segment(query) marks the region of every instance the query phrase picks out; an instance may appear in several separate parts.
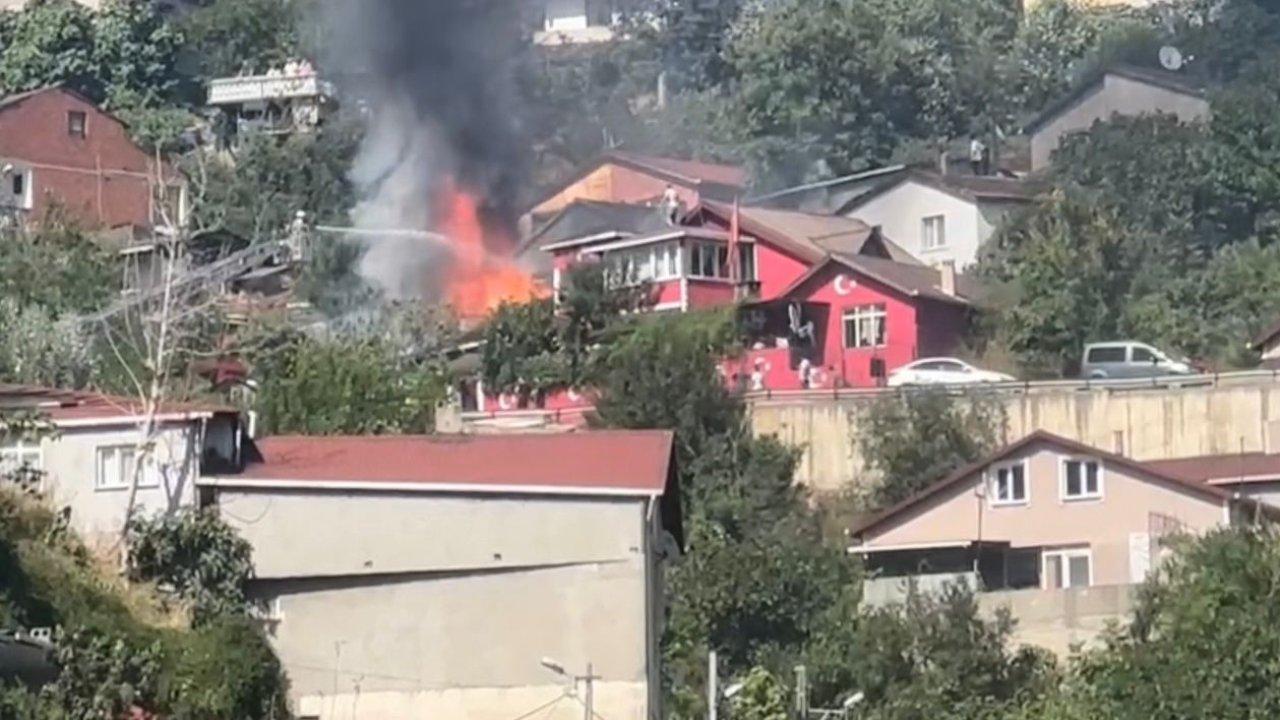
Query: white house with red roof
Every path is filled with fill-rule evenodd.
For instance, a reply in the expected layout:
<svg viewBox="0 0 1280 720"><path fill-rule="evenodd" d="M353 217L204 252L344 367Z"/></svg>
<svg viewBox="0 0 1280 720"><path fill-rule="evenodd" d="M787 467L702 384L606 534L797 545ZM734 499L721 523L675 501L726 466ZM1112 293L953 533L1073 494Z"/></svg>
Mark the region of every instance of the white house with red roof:
<svg viewBox="0 0 1280 720"><path fill-rule="evenodd" d="M251 592L268 607L268 630L290 680L291 701L298 716L328 720L363 718L581 718L585 693L592 694L597 716L617 720L661 718L658 642L663 616L660 562L680 550L682 530L671 433L663 431L603 431L578 433L471 436L277 437L256 440L241 472L202 477L200 481L227 520L252 544L256 575Z"/></svg>
<svg viewBox="0 0 1280 720"><path fill-rule="evenodd" d="M8 432L0 441L0 477L33 485L55 508L66 510L70 523L92 546L115 541L123 526L132 483L138 479L134 511L149 515L195 506L198 502L196 482L201 473L233 467L239 462L240 418L234 409L212 404L168 402L151 417L157 428L148 442L144 430L149 418L139 399L92 392L0 384L0 412L9 418L29 415L34 432ZM139 461L144 463L140 473L135 473Z"/></svg>

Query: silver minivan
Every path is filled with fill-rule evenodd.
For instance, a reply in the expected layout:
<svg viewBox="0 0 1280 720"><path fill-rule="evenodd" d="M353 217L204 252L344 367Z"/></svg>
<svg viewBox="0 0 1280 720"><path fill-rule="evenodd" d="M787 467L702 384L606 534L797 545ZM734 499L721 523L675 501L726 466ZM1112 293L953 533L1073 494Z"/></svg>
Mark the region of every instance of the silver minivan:
<svg viewBox="0 0 1280 720"><path fill-rule="evenodd" d="M1087 379L1132 378L1195 374L1196 370L1184 359L1174 359L1162 351L1144 343L1128 341L1096 343L1085 345L1080 376Z"/></svg>

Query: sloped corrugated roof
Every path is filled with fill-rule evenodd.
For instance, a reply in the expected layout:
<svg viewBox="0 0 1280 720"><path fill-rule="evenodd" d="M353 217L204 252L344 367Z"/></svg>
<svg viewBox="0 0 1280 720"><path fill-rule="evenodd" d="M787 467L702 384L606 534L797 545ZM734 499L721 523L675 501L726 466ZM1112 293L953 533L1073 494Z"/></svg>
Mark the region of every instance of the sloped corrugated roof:
<svg viewBox="0 0 1280 720"><path fill-rule="evenodd" d="M1280 480L1280 453L1254 453L1245 453L1210 455L1148 461L1144 464L1163 473L1200 482L1213 482L1217 484L1231 484L1231 481L1255 482L1267 480Z"/></svg>
<svg viewBox="0 0 1280 720"><path fill-rule="evenodd" d="M810 263L816 263L833 253L861 254L867 242L873 239L879 240L891 258L902 263L920 264L918 260L904 249L879 234L874 228L855 218L833 215L821 215L797 211L755 207L739 207L739 214L742 232L778 246ZM715 216L722 222L728 223L733 206L704 200L701 207Z"/></svg>
<svg viewBox="0 0 1280 720"><path fill-rule="evenodd" d="M673 435L669 430L619 430L545 434L354 436L284 436L263 438L254 442L263 460L249 463L238 475L203 479L202 483L223 486L324 487L452 492L658 496L664 493L672 461Z"/></svg>
<svg viewBox="0 0 1280 720"><path fill-rule="evenodd" d="M27 410L36 412L55 423L66 421L99 421L107 422L138 416L145 412L144 404L137 398L87 391L60 389L26 385L0 384L0 410L14 411ZM165 416L198 416L212 413L235 412L233 408L216 403L182 402L171 401L163 404L158 410L158 414Z"/></svg>
<svg viewBox="0 0 1280 720"><path fill-rule="evenodd" d="M747 174L743 168L736 166L709 162L643 155L619 151L613 151L605 155L605 160L612 160L649 169L687 183L693 184L704 182L740 188L746 184Z"/></svg>
<svg viewBox="0 0 1280 720"><path fill-rule="evenodd" d="M857 537L908 511L927 499L971 478L985 467L1037 442L1050 444L1075 454L1090 456L1143 475L1155 478L1217 500L1233 500L1232 494L1218 487L1164 471L1151 463L1143 463L1041 430L1032 433L1002 448L979 460L959 468L947 476L900 502L870 517L863 519L851 528L850 535ZM1242 500L1246 504L1255 504L1251 500Z"/></svg>

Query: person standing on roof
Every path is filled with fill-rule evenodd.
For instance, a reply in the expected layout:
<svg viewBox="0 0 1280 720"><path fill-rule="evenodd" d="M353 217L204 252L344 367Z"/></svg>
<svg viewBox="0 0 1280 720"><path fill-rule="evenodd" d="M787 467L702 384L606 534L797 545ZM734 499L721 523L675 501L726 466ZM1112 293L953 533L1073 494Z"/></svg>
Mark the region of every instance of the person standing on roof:
<svg viewBox="0 0 1280 720"><path fill-rule="evenodd" d="M972 135L970 143L969 160L973 176L985 174L984 169L987 149L985 145L976 135Z"/></svg>
<svg viewBox="0 0 1280 720"><path fill-rule="evenodd" d="M666 215L669 224L675 225L679 218L679 214L681 203L679 196L675 188L671 184L667 184L662 195L662 206Z"/></svg>

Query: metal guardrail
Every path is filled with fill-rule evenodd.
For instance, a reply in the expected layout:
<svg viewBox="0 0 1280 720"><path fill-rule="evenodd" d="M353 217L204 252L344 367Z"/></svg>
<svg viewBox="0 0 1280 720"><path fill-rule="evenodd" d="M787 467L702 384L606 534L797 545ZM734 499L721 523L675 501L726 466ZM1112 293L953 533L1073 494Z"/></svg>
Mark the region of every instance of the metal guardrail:
<svg viewBox="0 0 1280 720"><path fill-rule="evenodd" d="M802 390L770 390L741 392L741 396L748 404L760 404L851 399L868 399L899 393L917 392L926 389L942 389L957 395L981 393L986 394L1042 394L1096 391L1131 392L1237 386L1242 387L1263 384L1280 384L1280 370L1251 370L1222 373L1164 376L1147 378L1094 380L1076 379L1021 381L998 383L859 388L837 388ZM528 408L506 410L465 411L460 415L466 425L487 421L539 421L558 424L578 418L591 411L591 407L550 409Z"/></svg>
<svg viewBox="0 0 1280 720"><path fill-rule="evenodd" d="M1022 381L996 383L858 388L838 388L795 390L768 390L743 392L743 399L750 403L787 402L799 400L814 400L870 398L891 394L938 388L957 394L979 393L1028 394L1097 391L1138 391L1280 384L1280 370L1248 370L1231 372L1121 379L1073 379Z"/></svg>

